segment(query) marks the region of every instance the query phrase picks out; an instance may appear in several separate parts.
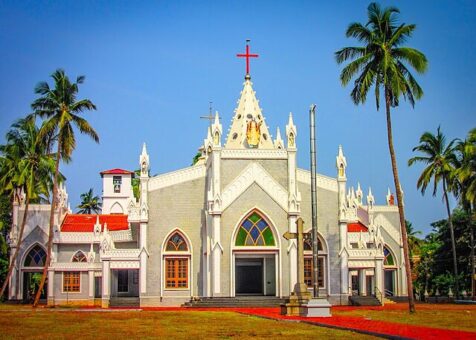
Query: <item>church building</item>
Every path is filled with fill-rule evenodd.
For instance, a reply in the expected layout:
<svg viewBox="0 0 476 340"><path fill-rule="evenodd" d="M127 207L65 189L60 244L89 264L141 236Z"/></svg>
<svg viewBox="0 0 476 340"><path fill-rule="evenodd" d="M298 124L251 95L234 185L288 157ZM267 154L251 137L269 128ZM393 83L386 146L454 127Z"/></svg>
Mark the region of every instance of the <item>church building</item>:
<svg viewBox="0 0 476 340"><path fill-rule="evenodd" d="M138 306L178 306L198 298L254 296L288 297L297 281L297 252L296 239L286 240L282 234L296 231L296 220L301 216L306 231L311 230L311 173L298 167L296 159L298 129L291 114L282 135L279 127L273 139L256 96L248 71L228 133L224 134L218 112L206 133L198 162L192 166L155 176L149 174L149 156L145 143L139 156L140 175L119 168L101 172L103 184L103 210L101 215L74 215L68 207L68 196L64 187L60 187L60 197L55 216L53 252L44 297L49 305L73 304L98 305L106 308L123 298ZM397 207L389 190L385 205L377 205L370 189L365 195L359 184L356 189L347 185L347 164L342 146L336 147L336 176L331 178L317 173L317 201L319 244L319 278L320 296L325 296L332 305L348 304L352 295L375 296L381 300L385 296L404 296L407 292L402 244ZM30 300L32 283L44 265L48 235L50 205L30 204L24 238L9 287L9 300ZM13 209L13 226L10 236L10 246L14 252L24 211L23 202L15 201ZM311 244L308 240L304 245L305 253L304 274L306 284L312 289L312 259ZM140 181L139 198L134 197L132 186L134 176Z"/></svg>

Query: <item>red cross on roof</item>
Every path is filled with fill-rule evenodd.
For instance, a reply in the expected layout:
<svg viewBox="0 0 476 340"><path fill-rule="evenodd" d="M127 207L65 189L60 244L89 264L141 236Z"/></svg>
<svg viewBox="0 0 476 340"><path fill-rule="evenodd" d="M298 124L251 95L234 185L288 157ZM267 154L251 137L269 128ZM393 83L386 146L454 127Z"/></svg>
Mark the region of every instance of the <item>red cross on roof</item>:
<svg viewBox="0 0 476 340"><path fill-rule="evenodd" d="M250 40L248 38L246 41L246 53L244 54L237 54L237 57L242 57L246 58L246 74L248 77L250 73L249 71L250 67L249 66L249 58L258 58L259 55L257 54L250 54L249 51L249 44Z"/></svg>

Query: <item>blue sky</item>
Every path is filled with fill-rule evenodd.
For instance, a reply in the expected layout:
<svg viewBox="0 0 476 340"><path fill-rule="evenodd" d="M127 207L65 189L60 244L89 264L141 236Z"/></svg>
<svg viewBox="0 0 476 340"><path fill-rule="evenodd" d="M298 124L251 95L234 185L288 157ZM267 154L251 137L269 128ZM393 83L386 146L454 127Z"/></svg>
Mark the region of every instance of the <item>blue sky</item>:
<svg viewBox="0 0 476 340"><path fill-rule="evenodd" d="M292 110L297 127L298 165L309 169L308 110L311 103L317 104L317 136L318 172L335 177L335 158L339 144L343 145L348 164L347 174L350 186L360 182L365 192L370 185L378 204L384 204L387 187L392 187L393 180L388 152L384 111L377 112L372 96L364 106L355 106L349 98L350 87L342 88L338 78L341 67L334 60L333 53L344 46L358 45L355 41L345 38L346 27L353 21L365 22L368 1L348 1L324 2L314 1L200 1L135 1L0 1L0 136L4 135L13 121L30 112L29 105L36 98L33 89L39 81L49 80L49 76L56 68L63 67L71 78L84 74L87 80L80 88L80 97L90 98L99 109L84 116L97 129L101 140L99 145L79 135L72 163L60 167L69 180L67 186L73 208L79 203L79 195L92 187L99 193L101 189L100 171L117 167L135 170L143 141L147 143L153 174L162 173L188 166L206 134L207 122L198 118L208 113L209 100L220 114L226 132L242 86L245 69L244 61L234 56L244 51L245 39L251 38L251 51L261 55L251 62L252 81L270 130L274 134L278 125L282 131ZM382 5L396 5L401 11L401 22L417 24L416 32L407 44L424 52L429 60L428 73L417 77L426 94L413 109L405 101L393 111L394 139L405 198L406 215L417 229L428 232L432 221L445 217L440 192L435 199L428 192L424 198L415 188L421 167L408 168L406 164L423 131L435 132L438 124L449 138L464 138L469 129L476 126L476 47L476 1L382 1Z"/></svg>

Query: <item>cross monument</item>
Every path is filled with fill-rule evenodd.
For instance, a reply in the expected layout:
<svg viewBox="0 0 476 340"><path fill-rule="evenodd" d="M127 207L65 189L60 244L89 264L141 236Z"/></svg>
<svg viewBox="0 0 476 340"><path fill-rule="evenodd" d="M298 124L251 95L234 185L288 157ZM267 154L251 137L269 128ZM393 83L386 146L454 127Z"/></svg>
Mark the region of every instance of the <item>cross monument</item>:
<svg viewBox="0 0 476 340"><path fill-rule="evenodd" d="M246 42L246 53L244 54L237 54L236 56L240 58L246 58L246 74L245 79L250 79L250 68L249 59L252 58L257 58L260 56L257 54L250 54L249 47L249 45L250 39L247 39Z"/></svg>

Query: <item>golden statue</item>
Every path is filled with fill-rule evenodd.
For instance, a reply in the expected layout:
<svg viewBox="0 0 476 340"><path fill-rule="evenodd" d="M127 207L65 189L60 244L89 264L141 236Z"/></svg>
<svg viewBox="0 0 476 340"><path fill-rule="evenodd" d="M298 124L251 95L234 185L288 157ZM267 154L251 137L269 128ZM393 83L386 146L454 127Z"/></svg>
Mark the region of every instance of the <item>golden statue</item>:
<svg viewBox="0 0 476 340"><path fill-rule="evenodd" d="M258 147L258 146L260 139L260 130L261 122L257 123L255 119L253 119L247 123L247 141L249 146L254 148Z"/></svg>

